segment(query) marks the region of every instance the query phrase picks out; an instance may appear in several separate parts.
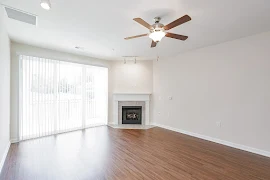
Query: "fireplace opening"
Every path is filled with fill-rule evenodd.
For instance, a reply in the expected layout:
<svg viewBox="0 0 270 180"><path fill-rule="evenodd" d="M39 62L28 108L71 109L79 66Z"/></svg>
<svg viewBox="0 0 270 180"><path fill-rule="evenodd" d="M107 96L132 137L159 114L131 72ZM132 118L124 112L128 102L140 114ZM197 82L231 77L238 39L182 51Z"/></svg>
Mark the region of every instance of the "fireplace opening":
<svg viewBox="0 0 270 180"><path fill-rule="evenodd" d="M122 106L122 124L142 124L142 106Z"/></svg>

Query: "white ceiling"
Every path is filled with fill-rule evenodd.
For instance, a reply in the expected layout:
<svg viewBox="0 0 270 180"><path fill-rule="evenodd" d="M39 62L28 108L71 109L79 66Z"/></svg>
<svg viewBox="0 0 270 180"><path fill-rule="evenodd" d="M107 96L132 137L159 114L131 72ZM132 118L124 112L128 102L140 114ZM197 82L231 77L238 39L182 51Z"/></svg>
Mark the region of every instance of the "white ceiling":
<svg viewBox="0 0 270 180"><path fill-rule="evenodd" d="M0 0L2 4L12 7L34 14L38 15L38 27L33 26L9 19L7 25L8 32L12 40L18 42L61 51L85 55L98 58L112 60L123 59L122 56L138 56L142 59L146 60L153 59L158 55L161 57L170 57L189 50L224 42L270 30L270 0L205 0L201 1L195 0L91 0L51 0L52 7L50 11L46 11L40 7L40 0ZM141 34L148 33L147 29L133 21L132 19L139 16L152 25L154 16L162 16L161 22L165 25L187 13L192 19L191 21L173 29L170 32L181 34L190 36L187 41L181 41L169 38L165 38L158 44L157 48L150 48L151 40L147 37L130 40L124 40L125 37ZM76 46L84 47L84 51L73 48Z"/></svg>

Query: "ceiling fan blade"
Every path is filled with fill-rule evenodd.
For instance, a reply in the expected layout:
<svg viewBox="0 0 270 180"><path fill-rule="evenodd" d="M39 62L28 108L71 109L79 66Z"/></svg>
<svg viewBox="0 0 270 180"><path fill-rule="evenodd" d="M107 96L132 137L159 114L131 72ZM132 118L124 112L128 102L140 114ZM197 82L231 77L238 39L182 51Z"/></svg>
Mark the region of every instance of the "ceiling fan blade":
<svg viewBox="0 0 270 180"><path fill-rule="evenodd" d="M145 27L149 29L151 29L151 25L144 21L143 19L139 18L134 18L133 20Z"/></svg>
<svg viewBox="0 0 270 180"><path fill-rule="evenodd" d="M147 34L140 34L142 35L138 35L124 38L125 40L134 39L132 38L137 38L149 35Z"/></svg>
<svg viewBox="0 0 270 180"><path fill-rule="evenodd" d="M164 27L165 30L168 30L180 25L187 22L191 20L190 16L186 15L184 15L184 16L176 20L165 26Z"/></svg>
<svg viewBox="0 0 270 180"><path fill-rule="evenodd" d="M151 48L156 47L157 43L157 42L152 41L151 46Z"/></svg>
<svg viewBox="0 0 270 180"><path fill-rule="evenodd" d="M167 33L165 36L167 37L176 39L185 41L188 37L189 36L179 35L180 34Z"/></svg>

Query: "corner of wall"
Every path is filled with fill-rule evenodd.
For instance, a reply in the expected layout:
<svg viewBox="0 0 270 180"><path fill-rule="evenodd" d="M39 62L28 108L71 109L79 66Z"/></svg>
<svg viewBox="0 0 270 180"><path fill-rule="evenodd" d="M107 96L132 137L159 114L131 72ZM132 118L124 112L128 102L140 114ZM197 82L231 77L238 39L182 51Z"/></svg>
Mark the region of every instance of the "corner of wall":
<svg viewBox="0 0 270 180"><path fill-rule="evenodd" d="M3 156L1 157L0 166L0 175L4 166L5 161L9 151L11 143L9 141L5 149Z"/></svg>

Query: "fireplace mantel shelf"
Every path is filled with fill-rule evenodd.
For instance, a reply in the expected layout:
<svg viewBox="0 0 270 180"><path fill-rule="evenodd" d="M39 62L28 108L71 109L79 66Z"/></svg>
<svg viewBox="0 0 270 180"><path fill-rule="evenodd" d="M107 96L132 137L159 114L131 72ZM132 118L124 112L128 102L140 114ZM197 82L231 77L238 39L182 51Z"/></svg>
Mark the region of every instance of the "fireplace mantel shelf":
<svg viewBox="0 0 270 180"><path fill-rule="evenodd" d="M150 101L150 95L152 94L140 93L114 93L113 96L113 100L116 101Z"/></svg>
<svg viewBox="0 0 270 180"><path fill-rule="evenodd" d="M113 95L150 95L153 93L113 93Z"/></svg>

